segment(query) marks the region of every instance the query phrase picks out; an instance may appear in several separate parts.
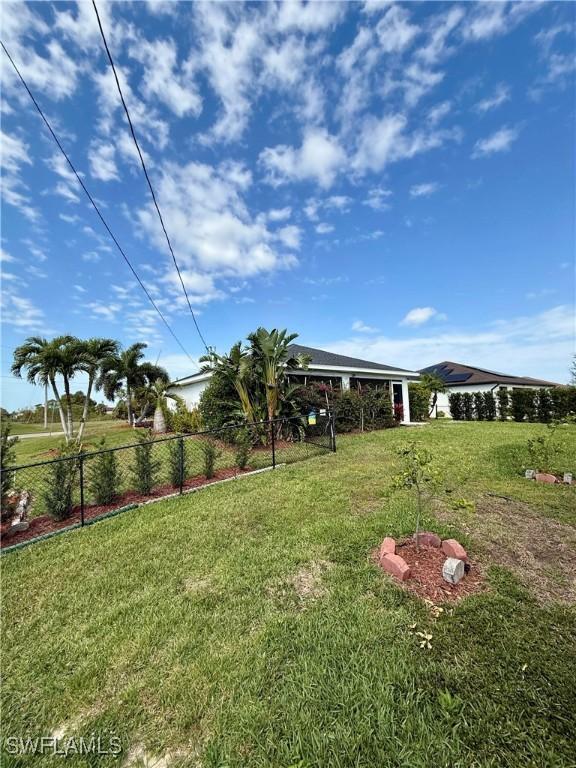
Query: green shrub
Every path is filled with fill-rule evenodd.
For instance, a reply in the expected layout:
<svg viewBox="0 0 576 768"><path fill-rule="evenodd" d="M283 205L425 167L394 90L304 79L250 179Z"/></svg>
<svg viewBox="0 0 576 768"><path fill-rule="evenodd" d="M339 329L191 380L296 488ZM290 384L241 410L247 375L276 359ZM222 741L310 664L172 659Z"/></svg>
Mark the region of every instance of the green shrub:
<svg viewBox="0 0 576 768"><path fill-rule="evenodd" d="M236 466L240 469L245 469L249 458L252 442L248 428L243 428L237 431L235 439L236 448L235 455L235 460Z"/></svg>
<svg viewBox="0 0 576 768"><path fill-rule="evenodd" d="M527 442L528 453L530 464L529 468L534 469L538 472L545 472L554 473L557 469L555 465L555 460L559 452L560 447L555 439L555 434L558 424L548 424L546 431L542 434L534 438L530 438Z"/></svg>
<svg viewBox="0 0 576 768"><path fill-rule="evenodd" d="M463 398L462 393L458 392L451 392L448 396L450 411L452 419L457 420L461 420L464 418L463 403Z"/></svg>
<svg viewBox="0 0 576 768"><path fill-rule="evenodd" d="M474 414L474 400L471 392L466 392L462 394L462 404L463 418L468 421L473 420Z"/></svg>
<svg viewBox="0 0 576 768"><path fill-rule="evenodd" d="M201 442L201 447L203 462L203 473L208 480L213 477L215 473L215 466L217 459L221 456L221 452L218 448L214 440L208 437Z"/></svg>
<svg viewBox="0 0 576 768"><path fill-rule="evenodd" d="M408 383L411 419L414 421L423 421L428 420L430 400L430 389L421 383Z"/></svg>
<svg viewBox="0 0 576 768"><path fill-rule="evenodd" d="M537 393L537 406L536 410L537 414L537 420L542 423L547 423L551 422L553 415L553 407L554 405L550 391L545 388L540 388Z"/></svg>
<svg viewBox="0 0 576 768"><path fill-rule="evenodd" d="M10 435L11 428L8 422L2 420L1 431L0 466L1 466L1 498L2 520L7 519L11 516L11 510L9 510L6 499L13 486L14 475L9 468L15 464L15 445L18 441L18 438L11 438Z"/></svg>
<svg viewBox="0 0 576 768"><path fill-rule="evenodd" d="M491 421L495 420L497 412L496 409L496 401L494 395L492 391L484 392L484 416L486 420Z"/></svg>
<svg viewBox="0 0 576 768"><path fill-rule="evenodd" d="M381 388L367 388L360 394L360 402L361 412L363 419L363 425L365 430L376 430L395 426L393 414L391 398L388 390Z"/></svg>
<svg viewBox="0 0 576 768"><path fill-rule="evenodd" d="M150 495L156 482L161 463L159 460L153 458L153 452L154 440L151 432L138 434L139 444L135 446L134 451L135 462L130 468L133 478L135 490L144 495Z"/></svg>
<svg viewBox="0 0 576 768"><path fill-rule="evenodd" d="M199 432L204 429L204 421L201 413L198 407L190 409L188 409L183 401L177 401L175 411L168 411L167 425L171 431L184 434L191 434Z"/></svg>
<svg viewBox="0 0 576 768"><path fill-rule="evenodd" d="M484 405L485 403L484 396L484 392L473 392L474 412L475 416L477 420L485 420L485 409Z"/></svg>
<svg viewBox="0 0 576 768"><path fill-rule="evenodd" d="M63 446L59 450L58 461L49 462L42 496L44 504L49 515L54 519L58 521L68 518L72 513L74 502L74 490L77 483L79 464L77 447Z"/></svg>
<svg viewBox="0 0 576 768"><path fill-rule="evenodd" d="M526 405L527 401L526 394L527 390L519 389L512 389L511 398L511 414L514 420L518 422L524 421L527 415Z"/></svg>
<svg viewBox="0 0 576 768"><path fill-rule="evenodd" d="M189 466L189 459L187 446L183 438L168 440L168 456L170 483L175 487L180 487L183 483L188 474Z"/></svg>
<svg viewBox="0 0 576 768"><path fill-rule="evenodd" d="M96 504L103 505L110 504L117 499L121 480L116 451L105 451L106 443L105 438L102 438L99 445L99 449L103 452L94 457L88 459L86 465L89 470L88 485L89 491L93 497Z"/></svg>
<svg viewBox="0 0 576 768"><path fill-rule="evenodd" d="M206 387L201 394L198 408L204 424L204 429L213 430L238 422L238 396L233 384L216 370L211 377Z"/></svg>
<svg viewBox="0 0 576 768"><path fill-rule="evenodd" d="M510 412L510 398L508 390L504 388L500 388L497 392L498 410L498 416L501 421L505 421L508 419Z"/></svg>

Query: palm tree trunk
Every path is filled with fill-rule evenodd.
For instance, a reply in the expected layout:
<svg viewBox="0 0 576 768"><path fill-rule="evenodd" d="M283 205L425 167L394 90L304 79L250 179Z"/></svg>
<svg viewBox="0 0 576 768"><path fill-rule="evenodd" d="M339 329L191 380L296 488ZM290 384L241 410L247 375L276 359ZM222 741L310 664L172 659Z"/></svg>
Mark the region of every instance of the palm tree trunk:
<svg viewBox="0 0 576 768"><path fill-rule="evenodd" d="M127 380L126 384L127 402L127 412L128 422L130 426L134 426L133 421L132 405L131 398L131 389L129 384Z"/></svg>
<svg viewBox="0 0 576 768"><path fill-rule="evenodd" d="M166 433L166 423L164 413L162 408L160 404L158 404L155 410L153 420L153 429L154 433Z"/></svg>
<svg viewBox="0 0 576 768"><path fill-rule="evenodd" d="M70 386L69 381L67 376L64 376L64 384L66 403L66 407L68 430L68 439L71 439L73 435L73 420L71 400Z"/></svg>
<svg viewBox="0 0 576 768"><path fill-rule="evenodd" d="M64 409L62 403L60 395L57 388L56 382L54 377L50 377L50 382L53 392L55 400L58 406L59 413L63 432L64 432L66 443L70 442L69 441L69 437L65 415Z"/></svg>
<svg viewBox="0 0 576 768"><path fill-rule="evenodd" d="M85 400L77 437L77 442L80 443L82 438L87 418L89 407L90 397L94 379L94 375L90 374L89 375L88 385Z"/></svg>

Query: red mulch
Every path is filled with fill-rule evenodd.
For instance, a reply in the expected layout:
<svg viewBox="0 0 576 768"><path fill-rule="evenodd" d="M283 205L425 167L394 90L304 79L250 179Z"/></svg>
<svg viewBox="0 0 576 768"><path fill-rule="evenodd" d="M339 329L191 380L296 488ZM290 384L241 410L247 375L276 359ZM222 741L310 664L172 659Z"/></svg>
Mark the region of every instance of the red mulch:
<svg viewBox="0 0 576 768"><path fill-rule="evenodd" d="M442 575L442 568L446 558L441 548L421 544L418 551L412 538L396 544L396 554L403 558L410 567L412 576L404 582L398 582L399 585L423 599L427 599L435 603L450 601L455 602L469 595L477 593L485 589L484 577L478 563L469 559L470 569L456 586L445 581ZM375 550L374 555L375 561L378 562L379 550Z"/></svg>
<svg viewBox="0 0 576 768"><path fill-rule="evenodd" d="M10 523L1 523L0 528L0 549L35 538L54 531L66 528L81 522L80 505L74 507L71 515L63 521L56 521L48 515L38 516L29 520L30 524L28 530L9 534ZM107 505L86 505L84 513L85 520L96 518L113 510L131 504L136 504L177 493L180 488L167 484L155 488L150 495L144 495L134 491L128 491L119 496L114 503ZM208 480L202 475L186 480L183 487L184 490L200 487L241 474L252 471L249 467L242 470L235 468L216 469L214 477Z"/></svg>

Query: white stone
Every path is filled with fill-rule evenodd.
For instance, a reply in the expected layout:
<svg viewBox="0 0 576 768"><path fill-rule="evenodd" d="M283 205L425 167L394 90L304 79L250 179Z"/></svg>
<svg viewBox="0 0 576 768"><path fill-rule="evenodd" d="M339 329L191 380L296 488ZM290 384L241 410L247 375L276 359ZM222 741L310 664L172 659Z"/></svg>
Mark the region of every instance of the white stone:
<svg viewBox="0 0 576 768"><path fill-rule="evenodd" d="M573 478L572 473L566 472L563 476L563 483L568 484L572 484Z"/></svg>
<svg viewBox="0 0 576 768"><path fill-rule="evenodd" d="M465 573L465 565L463 560L449 557L444 562L442 573L444 580L452 584L457 584L463 577Z"/></svg>
<svg viewBox="0 0 576 768"><path fill-rule="evenodd" d="M525 478L528 479L534 479L535 475L535 470L531 469L527 469L525 472Z"/></svg>

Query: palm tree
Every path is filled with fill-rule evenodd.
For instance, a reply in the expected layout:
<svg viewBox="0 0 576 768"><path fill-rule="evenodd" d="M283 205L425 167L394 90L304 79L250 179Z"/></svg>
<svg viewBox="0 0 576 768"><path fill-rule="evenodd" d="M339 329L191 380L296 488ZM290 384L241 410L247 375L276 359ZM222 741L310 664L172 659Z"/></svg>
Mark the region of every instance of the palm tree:
<svg viewBox="0 0 576 768"><path fill-rule="evenodd" d="M304 355L290 355L289 345L299 334L288 334L286 330L279 331L275 329L268 331L260 326L257 331L248 335L251 346L252 363L260 378L265 388L266 403L268 420L272 420L278 416L281 397L282 387L286 381L287 369L307 368L311 357Z"/></svg>
<svg viewBox="0 0 576 768"><path fill-rule="evenodd" d="M167 431L164 409L166 398L172 399L173 401L183 403L183 399L176 395L168 392L169 383L162 379L158 379L151 385L151 391L155 397L155 408L153 420L153 433L164 433Z"/></svg>
<svg viewBox="0 0 576 768"><path fill-rule="evenodd" d="M100 367L100 373L96 382L96 388L101 389L107 399L112 400L119 394L123 387L126 391L126 401L129 425L134 426L134 421L132 397L135 390L140 387L151 384L159 378L167 383L169 379L168 374L164 368L148 362L142 362L147 344L143 343L136 343L122 351L117 351L104 359Z"/></svg>
<svg viewBox="0 0 576 768"><path fill-rule="evenodd" d="M229 354L220 355L213 350L198 359L202 363L207 363L200 369L204 372L217 370L234 388L238 396L244 417L247 422L252 422L256 421L257 404L254 395L250 393L251 358L247 350L242 345L240 341L231 347Z"/></svg>
<svg viewBox="0 0 576 768"><path fill-rule="evenodd" d="M58 408L66 443L71 440L73 427L70 388L70 380L79 369L79 363L78 356L75 350L78 340L71 336L60 336L49 341L39 336L28 337L25 342L14 350L14 357L11 369L14 376L21 377L23 369L27 371L26 378L30 383L51 386ZM66 408L66 414L56 381L56 376L62 376L64 385Z"/></svg>
<svg viewBox="0 0 576 768"><path fill-rule="evenodd" d="M432 399L430 404L430 408L428 416L432 415L436 406L438 398L438 394L446 391L446 386L444 380L436 373L424 373L421 377L421 382L424 387L430 391L432 395Z"/></svg>
<svg viewBox="0 0 576 768"><path fill-rule="evenodd" d="M104 361L110 357L118 354L119 348L118 342L112 339L100 338L92 338L85 341L80 341L76 349L78 356L81 370L88 374L88 384L84 402L83 411L76 441L81 442L82 437L88 414L91 392L97 376Z"/></svg>

